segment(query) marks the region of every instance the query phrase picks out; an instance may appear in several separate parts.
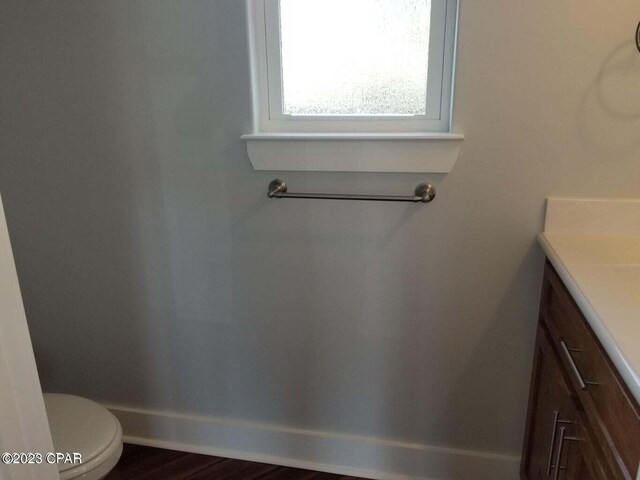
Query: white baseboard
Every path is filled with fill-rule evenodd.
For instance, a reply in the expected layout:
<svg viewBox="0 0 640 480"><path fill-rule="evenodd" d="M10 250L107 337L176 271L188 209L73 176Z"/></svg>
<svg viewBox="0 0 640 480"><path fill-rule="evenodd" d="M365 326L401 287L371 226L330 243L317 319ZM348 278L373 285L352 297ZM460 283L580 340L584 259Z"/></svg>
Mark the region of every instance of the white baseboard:
<svg viewBox="0 0 640 480"><path fill-rule="evenodd" d="M199 416L106 405L120 421L124 430L125 442L211 455L381 480L518 480L519 456L447 448L366 437L300 429L214 417Z"/></svg>

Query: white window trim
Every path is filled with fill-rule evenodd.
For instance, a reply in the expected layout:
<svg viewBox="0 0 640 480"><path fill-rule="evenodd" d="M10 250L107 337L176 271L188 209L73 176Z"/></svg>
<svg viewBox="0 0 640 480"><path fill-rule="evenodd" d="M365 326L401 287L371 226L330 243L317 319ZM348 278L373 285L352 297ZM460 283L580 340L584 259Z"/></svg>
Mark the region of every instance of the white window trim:
<svg viewBox="0 0 640 480"><path fill-rule="evenodd" d="M274 41L274 31L269 36L266 30L278 28L277 8L278 0L246 0L248 14L252 80L253 118L254 132L241 137L247 144L250 161L256 170L356 171L413 172L449 172L459 155L463 135L451 132L454 63L458 5L458 0L432 0L432 14L447 20L431 23L431 41L437 47L430 52L429 88L440 90L439 109L433 104L427 107L428 115L421 117L342 117L291 117L281 114L280 70L278 41ZM269 70L267 57L279 59ZM269 102L278 99L270 109Z"/></svg>

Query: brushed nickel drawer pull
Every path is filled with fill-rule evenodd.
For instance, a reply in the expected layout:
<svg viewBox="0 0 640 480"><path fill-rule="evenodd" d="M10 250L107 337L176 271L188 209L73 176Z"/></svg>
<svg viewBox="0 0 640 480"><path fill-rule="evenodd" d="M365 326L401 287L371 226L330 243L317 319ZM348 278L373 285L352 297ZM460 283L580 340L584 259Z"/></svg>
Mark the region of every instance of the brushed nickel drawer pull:
<svg viewBox="0 0 640 480"><path fill-rule="evenodd" d="M558 424L559 415L559 411L553 411L553 426L552 431L549 448L547 467L546 475L549 476L551 473L554 447Z"/></svg>
<svg viewBox="0 0 640 480"><path fill-rule="evenodd" d="M560 412L556 410L553 413L553 425L549 448L546 476L550 476L552 469L556 467L552 462L553 458L553 454L558 425L561 424L572 424L575 422L568 420L560 420L559 417ZM573 440L573 437L565 437L565 440Z"/></svg>
<svg viewBox="0 0 640 480"><path fill-rule="evenodd" d="M587 390L587 384L584 380L573 358L569 349L563 339L560 343L562 352L569 364L573 373L577 380L579 384L581 390Z"/></svg>
<svg viewBox="0 0 640 480"><path fill-rule="evenodd" d="M549 457L547 460L547 478L551 473L551 467L554 466L550 463L553 461L553 447L556 442L556 430L558 430L558 417L561 413L557 410L553 412L553 428L551 431L551 440L549 443Z"/></svg>
<svg viewBox="0 0 640 480"><path fill-rule="evenodd" d="M566 427L561 427L559 431L559 440L557 452L555 462L555 470L553 480L557 480L559 477L559 473L562 468L560 466L564 443L566 431Z"/></svg>
<svg viewBox="0 0 640 480"><path fill-rule="evenodd" d="M556 460L555 464L552 464L550 467L555 469L554 480L558 479L559 471L566 471L568 467L563 467L558 463L562 460L561 456L565 441L582 442L586 440L584 439L573 436L567 436L566 431L564 427L561 427L561 432ZM574 422L564 421L560 420L559 423L572 423ZM547 476L550 474L548 472Z"/></svg>

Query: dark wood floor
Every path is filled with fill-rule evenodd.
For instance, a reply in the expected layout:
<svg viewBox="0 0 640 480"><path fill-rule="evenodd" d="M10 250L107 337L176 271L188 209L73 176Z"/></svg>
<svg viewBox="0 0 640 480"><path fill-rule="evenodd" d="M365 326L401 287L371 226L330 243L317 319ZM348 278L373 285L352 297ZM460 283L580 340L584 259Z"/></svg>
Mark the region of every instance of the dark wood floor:
<svg viewBox="0 0 640 480"><path fill-rule="evenodd" d="M104 480L206 480L210 479L223 480L364 480L351 477L271 465L175 451L125 444L122 456L116 467Z"/></svg>

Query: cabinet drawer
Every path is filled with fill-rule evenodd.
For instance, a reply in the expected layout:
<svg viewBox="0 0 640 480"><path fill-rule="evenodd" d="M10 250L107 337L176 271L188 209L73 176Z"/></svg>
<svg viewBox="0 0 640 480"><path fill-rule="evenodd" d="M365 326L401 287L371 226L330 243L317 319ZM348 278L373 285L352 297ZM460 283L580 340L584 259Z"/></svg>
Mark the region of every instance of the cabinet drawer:
<svg viewBox="0 0 640 480"><path fill-rule="evenodd" d="M640 459L640 409L619 376L590 327L552 266L548 262L545 270L546 300L543 296L542 315L552 337L552 341L569 375L571 382L584 409L594 425L606 456L612 466L617 466L624 478L635 479Z"/></svg>

